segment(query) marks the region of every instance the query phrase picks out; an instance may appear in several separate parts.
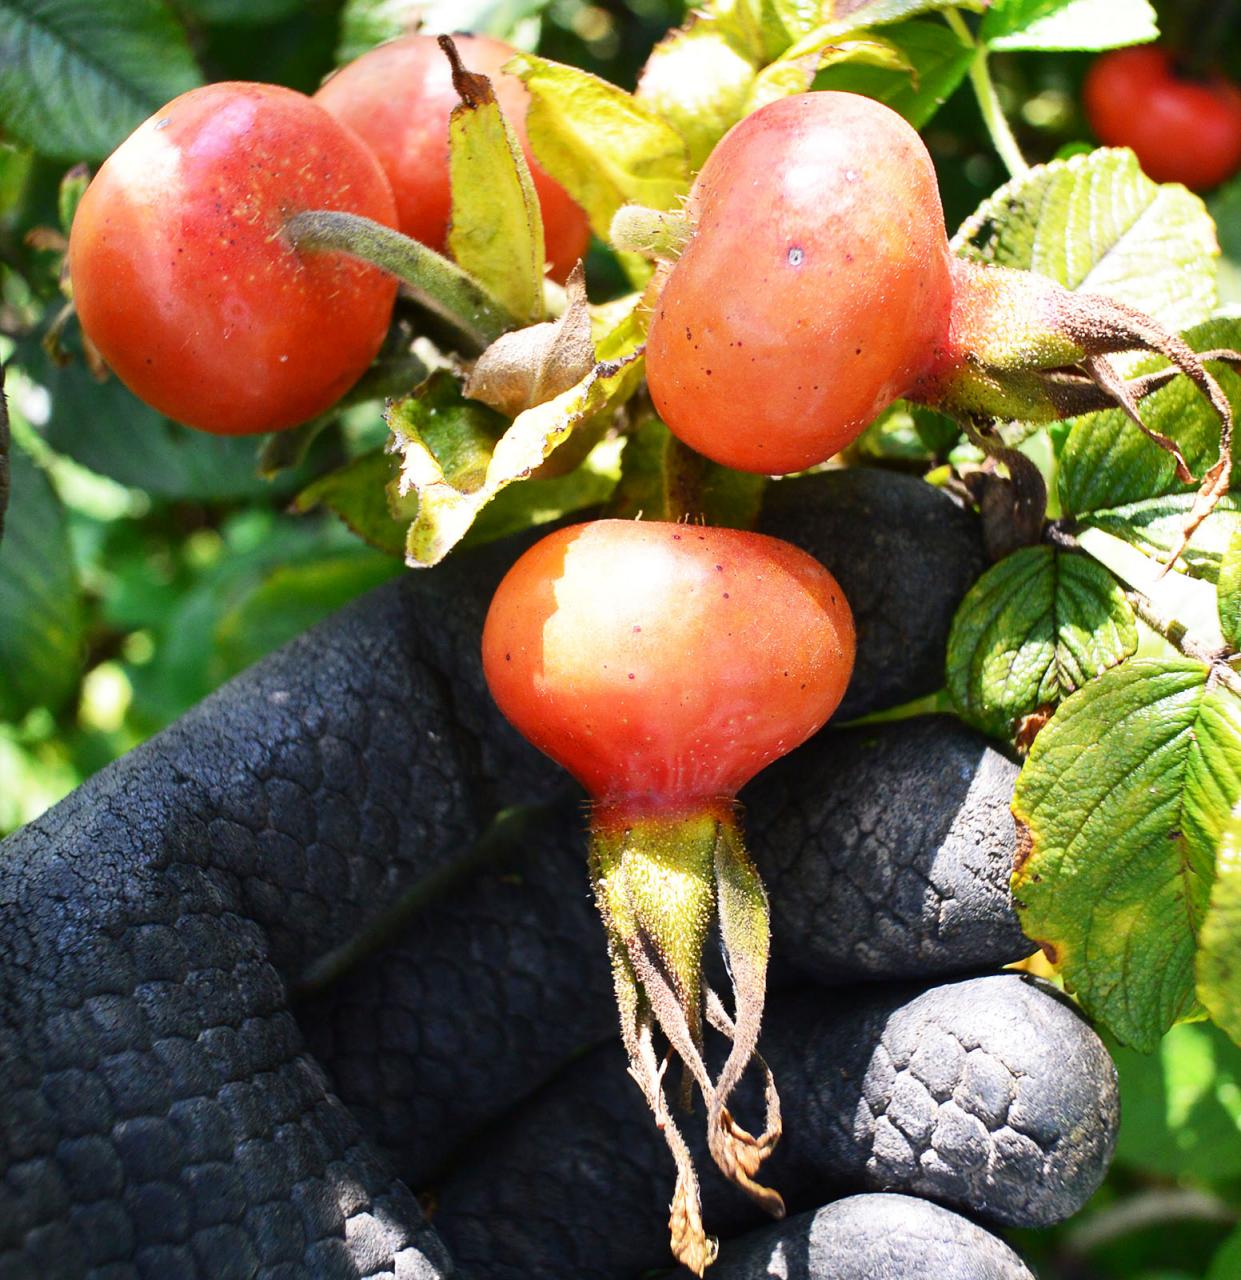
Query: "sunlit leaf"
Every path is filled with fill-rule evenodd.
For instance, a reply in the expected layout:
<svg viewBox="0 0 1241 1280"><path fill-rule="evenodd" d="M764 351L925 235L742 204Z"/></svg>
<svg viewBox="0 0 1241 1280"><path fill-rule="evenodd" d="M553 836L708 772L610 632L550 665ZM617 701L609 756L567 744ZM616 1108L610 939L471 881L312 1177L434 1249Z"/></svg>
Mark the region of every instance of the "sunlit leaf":
<svg viewBox="0 0 1241 1280"><path fill-rule="evenodd" d="M962 226L952 241L956 252L973 260L1032 270L1077 291L1103 293L1149 314L1176 333L1208 318L1216 304L1215 261L1217 249L1214 226L1200 199L1181 186L1156 184L1144 175L1133 153L1122 149L1102 149L1033 168L1000 188Z"/></svg>
<svg viewBox="0 0 1241 1280"><path fill-rule="evenodd" d="M1066 701L1038 736L1016 786L1013 809L1022 837L1012 889L1024 930L1053 956L1065 981L1087 1010L1128 1044L1150 1051L1169 1026L1195 1009L1195 951L1214 873L1216 847L1241 790L1241 699L1196 661L1132 659L1090 683Z"/></svg>
<svg viewBox="0 0 1241 1280"><path fill-rule="evenodd" d="M1224 828L1217 852L1214 883L1211 889L1208 910L1199 935L1200 948L1197 959L1197 985L1200 999L1214 1020L1236 1043L1241 1044L1241 817L1234 815Z"/></svg>
<svg viewBox="0 0 1241 1280"><path fill-rule="evenodd" d="M979 34L981 41L998 50L1100 50L1137 44L1157 39L1159 34L1156 12L1146 0L994 0L981 23Z"/></svg>
<svg viewBox="0 0 1241 1280"><path fill-rule="evenodd" d="M878 33L902 55L907 67L872 66L857 62L833 65L818 74L814 88L860 93L885 103L919 129L928 122L966 76L975 51L941 21L913 20L881 28Z"/></svg>
<svg viewBox="0 0 1241 1280"><path fill-rule="evenodd" d="M1082 416L1073 422L1061 451L1058 483L1061 505L1065 512L1081 516L1168 495L1191 494L1198 486L1177 480L1174 459L1145 436L1120 409ZM1221 425L1211 406L1186 378L1180 376L1142 402L1142 415L1148 426L1176 440L1194 474L1198 475L1216 459ZM1198 351L1241 344L1241 319L1213 319L1184 333L1187 343ZM1209 366L1237 410L1241 408L1241 376L1222 365ZM1146 372L1167 364L1155 356L1135 364L1132 373Z"/></svg>
<svg viewBox="0 0 1241 1280"><path fill-rule="evenodd" d="M731 42L716 23L692 18L685 28L674 30L655 46L643 69L635 94L637 100L651 107L676 128L686 143L690 168L696 171L725 132L746 113L748 95L756 77L757 65Z"/></svg>
<svg viewBox="0 0 1241 1280"><path fill-rule="evenodd" d="M1241 651L1241 518L1238 519L1238 527L1234 529L1221 561L1217 577L1218 609L1222 633L1226 641L1234 651Z"/></svg>
<svg viewBox="0 0 1241 1280"><path fill-rule="evenodd" d="M543 318L544 233L539 203L520 142L511 123L506 120L487 77L466 73L456 79L466 98L452 110L450 122L450 172L452 205L447 244L451 256L522 324L534 324Z"/></svg>
<svg viewBox="0 0 1241 1280"><path fill-rule="evenodd" d="M612 217L621 204L631 202L658 209L671 209L690 186L690 171L686 144L677 131L651 108L619 88L583 70L522 53L506 64L506 69L522 79L533 96L526 120L529 139L540 165L560 183L586 212L595 233L606 240Z"/></svg>
<svg viewBox="0 0 1241 1280"><path fill-rule="evenodd" d="M1136 622L1120 587L1106 570L1085 556L1068 554L1049 547L1029 547L1016 552L989 569L969 591L957 611L948 643L947 686L961 718L992 736L1010 737L1021 718L1057 704L1081 686L1133 653L1137 644Z"/></svg>
<svg viewBox="0 0 1241 1280"><path fill-rule="evenodd" d="M434 375L420 392L392 406L388 418L402 462L395 493L404 499L417 495L417 515L409 529L406 544L406 561L417 568L436 564L463 539L485 507L510 484L530 478L575 431L587 431L632 395L642 377L641 327L631 314L598 347L600 362L579 383L551 399L518 415L511 423L479 402L463 398L449 374Z"/></svg>

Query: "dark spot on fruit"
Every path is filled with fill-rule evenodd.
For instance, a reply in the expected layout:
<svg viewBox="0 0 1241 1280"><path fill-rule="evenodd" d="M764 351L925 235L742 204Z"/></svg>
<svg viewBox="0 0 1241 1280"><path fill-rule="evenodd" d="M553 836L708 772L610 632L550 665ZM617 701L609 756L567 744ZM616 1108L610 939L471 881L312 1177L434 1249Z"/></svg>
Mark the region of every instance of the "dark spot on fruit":
<svg viewBox="0 0 1241 1280"><path fill-rule="evenodd" d="M686 337L687 341L692 341L693 337L691 329L687 326L685 330ZM662 316L662 310L661 312L661 318Z"/></svg>
<svg viewBox="0 0 1241 1280"><path fill-rule="evenodd" d="M723 598L725 599L729 599L731 595L727 592L723 592Z"/></svg>
<svg viewBox="0 0 1241 1280"><path fill-rule="evenodd" d="M787 258L788 264L793 267L799 267L803 263L805 256L804 251L801 247L793 246L788 249Z"/></svg>
<svg viewBox="0 0 1241 1280"><path fill-rule="evenodd" d="M511 653L505 653L505 661L510 663L511 659Z"/></svg>
<svg viewBox="0 0 1241 1280"><path fill-rule="evenodd" d="M855 355L859 355L862 353L862 349L860 346L855 348Z"/></svg>
<svg viewBox="0 0 1241 1280"><path fill-rule="evenodd" d="M716 571L722 571L723 566L722 565L717 563L715 566Z"/></svg>
<svg viewBox="0 0 1241 1280"><path fill-rule="evenodd" d="M634 625L632 629L633 633L641 633L641 625ZM679 541L679 538L674 539Z"/></svg>
<svg viewBox="0 0 1241 1280"><path fill-rule="evenodd" d="M635 673L631 672L628 675L628 679L632 681L635 679Z"/></svg>
<svg viewBox="0 0 1241 1280"><path fill-rule="evenodd" d="M680 541L682 536L678 534L673 534L673 541Z"/></svg>
<svg viewBox="0 0 1241 1280"><path fill-rule="evenodd" d="M706 377L707 376L712 376L713 371L709 368L705 370Z"/></svg>
<svg viewBox="0 0 1241 1280"><path fill-rule="evenodd" d="M852 263L854 260L854 256L851 251L846 250L844 253L844 261L847 263Z"/></svg>

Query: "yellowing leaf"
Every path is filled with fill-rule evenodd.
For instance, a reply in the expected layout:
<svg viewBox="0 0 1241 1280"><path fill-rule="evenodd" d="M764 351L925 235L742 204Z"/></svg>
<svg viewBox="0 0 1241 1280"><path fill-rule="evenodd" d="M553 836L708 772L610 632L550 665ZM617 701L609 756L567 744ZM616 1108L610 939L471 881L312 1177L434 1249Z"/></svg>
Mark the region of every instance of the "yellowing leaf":
<svg viewBox="0 0 1241 1280"><path fill-rule="evenodd" d="M460 542L489 503L509 485L532 476L573 431L587 428L632 395L642 376L641 328L631 313L600 345L601 362L576 384L547 402L521 412L506 428L503 417L476 401L465 400L450 375L437 374L413 396L392 406L388 419L402 461L395 496L407 500L416 494L419 506L406 540L406 560L413 568L435 565Z"/></svg>
<svg viewBox="0 0 1241 1280"><path fill-rule="evenodd" d="M454 83L463 100L452 110L450 126L452 212L447 249L459 265L481 283L520 323L531 324L543 319L544 236L540 208L520 142L501 109L487 77L454 68Z"/></svg>
<svg viewBox="0 0 1241 1280"><path fill-rule="evenodd" d="M672 208L691 185L687 146L677 131L651 108L623 90L585 71L527 54L519 54L504 68L522 79L533 96L526 121L529 140L542 167L561 184L586 212L595 233L606 240L612 217L621 204L635 203L658 209Z"/></svg>
<svg viewBox="0 0 1241 1280"><path fill-rule="evenodd" d="M743 116L758 67L723 34L717 23L693 18L686 27L672 32L655 46L641 74L635 95L637 100L654 108L679 131L686 143L691 170L698 170L722 135Z"/></svg>

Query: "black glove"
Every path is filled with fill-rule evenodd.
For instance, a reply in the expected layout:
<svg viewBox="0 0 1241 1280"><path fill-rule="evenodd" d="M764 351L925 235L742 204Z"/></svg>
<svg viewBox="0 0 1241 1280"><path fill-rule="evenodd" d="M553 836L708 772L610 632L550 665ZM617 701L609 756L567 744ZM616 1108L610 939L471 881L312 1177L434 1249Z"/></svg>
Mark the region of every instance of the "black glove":
<svg viewBox="0 0 1241 1280"><path fill-rule="evenodd" d="M602 929L589 902L578 803L561 776L498 719L481 684L476 641L489 595L514 550L505 546L382 589L260 664L2 845L0 874L0 1276L445 1276L501 1277L622 1277L667 1264L666 1219L673 1172L616 1045ZM1114 1072L1098 1040L1060 997L1015 974L958 980L1025 952L1005 891L1013 838L1007 805L1015 768L954 722L941 719L822 734L747 789L749 843L772 895L774 974L762 1047L781 1084L786 1137L765 1171L795 1212L857 1188L925 1195L991 1223L1039 1225L1073 1213L1103 1177L1116 1119ZM939 684L947 620L981 563L975 522L922 482L852 471L775 485L766 526L817 554L839 578L858 615L860 662L842 716L905 700ZM971 1221L917 1198L865 1195L756 1231L753 1212L721 1181L704 1186L707 1226L726 1237L716 1276L977 1277L1026 1275L1013 1253ZM426 1194L447 1250L407 1188Z"/></svg>

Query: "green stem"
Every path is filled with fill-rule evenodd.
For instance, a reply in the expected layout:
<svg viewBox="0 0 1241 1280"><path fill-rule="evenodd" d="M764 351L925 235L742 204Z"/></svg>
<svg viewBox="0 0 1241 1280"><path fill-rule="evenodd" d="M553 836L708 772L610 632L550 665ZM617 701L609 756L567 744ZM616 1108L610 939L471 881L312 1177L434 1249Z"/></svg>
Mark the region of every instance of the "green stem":
<svg viewBox="0 0 1241 1280"><path fill-rule="evenodd" d="M442 255L388 227L359 215L329 210L314 210L297 213L284 224L284 232L299 252L335 250L367 262L395 276L409 288L419 303L453 326L476 352L484 349L503 333L517 326L515 319L472 277Z"/></svg>
<svg viewBox="0 0 1241 1280"><path fill-rule="evenodd" d="M967 25L955 8L943 11L946 22L962 42L974 49L969 75L983 119L994 146L1012 177L1016 177L1027 172L1029 167L1022 154L1002 109L990 74L987 45L975 40Z"/></svg>
<svg viewBox="0 0 1241 1280"><path fill-rule="evenodd" d="M661 211L638 205L624 205L615 213L610 226L609 237L613 247L619 251L635 253L648 258L674 260L679 257L692 235L693 227L688 215L681 210Z"/></svg>

